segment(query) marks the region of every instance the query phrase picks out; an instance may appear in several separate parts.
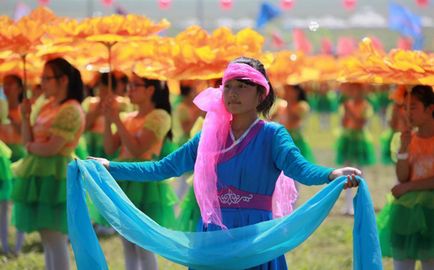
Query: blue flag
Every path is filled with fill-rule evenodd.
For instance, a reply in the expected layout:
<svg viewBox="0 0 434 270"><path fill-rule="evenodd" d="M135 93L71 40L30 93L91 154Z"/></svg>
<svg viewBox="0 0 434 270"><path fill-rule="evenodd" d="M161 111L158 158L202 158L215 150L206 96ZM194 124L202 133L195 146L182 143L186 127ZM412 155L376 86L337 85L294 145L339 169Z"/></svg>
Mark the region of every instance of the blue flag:
<svg viewBox="0 0 434 270"><path fill-rule="evenodd" d="M262 2L258 16L256 20L256 28L259 29L263 27L265 25L271 20L281 15L281 9L278 7L268 2Z"/></svg>
<svg viewBox="0 0 434 270"><path fill-rule="evenodd" d="M389 21L388 19L389 28L392 30L398 31L401 35L405 36L412 37L414 41L413 44L413 49L423 49L423 35L422 28L421 17L414 14L408 9L402 6L395 3L390 3L389 8Z"/></svg>

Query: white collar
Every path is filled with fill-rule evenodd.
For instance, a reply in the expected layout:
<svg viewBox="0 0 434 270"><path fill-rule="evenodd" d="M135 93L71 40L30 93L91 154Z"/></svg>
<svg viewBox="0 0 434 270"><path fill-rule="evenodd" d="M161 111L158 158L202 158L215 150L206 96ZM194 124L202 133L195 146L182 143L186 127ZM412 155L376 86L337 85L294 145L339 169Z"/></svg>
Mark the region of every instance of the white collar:
<svg viewBox="0 0 434 270"><path fill-rule="evenodd" d="M227 148L222 151L224 153L231 150L232 149L236 146L248 135L250 131L260 120L258 117L241 136L236 140L235 141L235 137L233 134L232 129L230 129L230 135L233 142L231 146Z"/></svg>

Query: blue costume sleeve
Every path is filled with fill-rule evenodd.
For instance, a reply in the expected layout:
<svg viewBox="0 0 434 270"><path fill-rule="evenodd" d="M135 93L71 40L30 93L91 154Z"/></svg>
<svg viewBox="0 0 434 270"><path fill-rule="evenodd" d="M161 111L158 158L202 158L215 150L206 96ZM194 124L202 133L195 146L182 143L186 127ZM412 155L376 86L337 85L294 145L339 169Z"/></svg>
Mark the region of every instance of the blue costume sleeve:
<svg viewBox="0 0 434 270"><path fill-rule="evenodd" d="M317 185L324 184L329 182L328 176L334 169L316 165L309 162L302 156L299 150L294 143L286 128L282 126L277 128L273 137L272 152L273 159L276 167L283 171L285 175L292 178L305 185Z"/></svg>
<svg viewBox="0 0 434 270"><path fill-rule="evenodd" d="M200 134L198 134L177 150L159 161L131 162L110 162L109 171L115 180L125 180L142 182L159 181L174 177L179 176L186 172L193 170L197 154L197 150Z"/></svg>

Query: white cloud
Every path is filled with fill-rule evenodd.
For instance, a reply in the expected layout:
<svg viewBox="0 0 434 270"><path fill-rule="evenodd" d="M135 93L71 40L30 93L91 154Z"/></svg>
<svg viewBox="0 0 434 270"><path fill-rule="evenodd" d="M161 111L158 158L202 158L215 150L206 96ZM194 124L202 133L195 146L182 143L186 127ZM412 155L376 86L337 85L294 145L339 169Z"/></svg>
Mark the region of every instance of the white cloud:
<svg viewBox="0 0 434 270"><path fill-rule="evenodd" d="M328 15L328 16L323 17L316 20L319 24L319 27L332 28L345 28L347 23L346 22L346 21L340 18Z"/></svg>
<svg viewBox="0 0 434 270"><path fill-rule="evenodd" d="M365 9L360 12L356 13L350 17L348 21L349 25L347 26L360 27L387 27L387 19L380 14L370 9Z"/></svg>

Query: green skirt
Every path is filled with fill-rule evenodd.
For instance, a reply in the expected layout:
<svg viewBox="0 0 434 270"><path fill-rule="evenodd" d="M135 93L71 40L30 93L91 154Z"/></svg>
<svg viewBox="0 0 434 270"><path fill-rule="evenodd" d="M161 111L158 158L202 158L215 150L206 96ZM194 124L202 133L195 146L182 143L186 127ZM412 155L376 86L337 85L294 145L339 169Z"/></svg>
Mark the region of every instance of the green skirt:
<svg viewBox="0 0 434 270"><path fill-rule="evenodd" d="M161 225L167 227L172 227L175 223L174 205L178 202L178 198L168 182L154 182L144 183L128 181L118 181L119 185L137 208L138 208L149 216L155 221ZM88 200L87 204L92 221L96 224L108 227L112 226L108 222L99 212L94 205L91 200ZM161 152L160 159L168 155L177 149L177 145L166 139L163 144ZM131 160L132 162L138 160Z"/></svg>
<svg viewBox="0 0 434 270"><path fill-rule="evenodd" d="M81 136L79 142L75 150L75 154L78 158L82 159L86 159L89 155L88 151L87 150L86 140L85 137Z"/></svg>
<svg viewBox="0 0 434 270"><path fill-rule="evenodd" d="M8 201L10 198L12 190L12 178L13 178L11 170L11 163L10 161L11 151L5 144L0 141L0 201Z"/></svg>
<svg viewBox="0 0 434 270"><path fill-rule="evenodd" d="M333 91L329 91L324 95L316 94L311 98L311 102L310 103L312 106L313 111L319 112L320 113L329 113L336 112L338 108L338 101L337 94Z"/></svg>
<svg viewBox="0 0 434 270"><path fill-rule="evenodd" d="M178 202L178 198L176 194L169 183L165 181L163 182L148 182L118 181L118 183L121 188L136 207L160 225L169 228L173 228L176 226L175 221L174 205Z"/></svg>
<svg viewBox="0 0 434 270"><path fill-rule="evenodd" d="M15 162L25 157L27 154L26 150L24 146L20 144L7 144L8 147L12 150L12 154L11 159L10 157L11 162Z"/></svg>
<svg viewBox="0 0 434 270"><path fill-rule="evenodd" d="M66 202L66 177L67 165L71 158L63 156L42 157L30 154L12 165L13 171L15 176L12 197L15 205L13 215L13 222L19 231L28 232L38 231L44 229L67 233Z"/></svg>
<svg viewBox="0 0 434 270"><path fill-rule="evenodd" d="M386 91L382 91L380 92L376 92L369 95L368 96L367 98L369 102L372 106L374 110L374 112L378 112L382 110L385 110L389 104L390 104L391 100L389 97L389 93Z"/></svg>
<svg viewBox="0 0 434 270"><path fill-rule="evenodd" d="M434 191L420 191L416 192L410 192L396 199L389 195L387 204L377 216L377 222L379 230L379 236L383 256L387 257L391 257L398 260L430 260L434 259Z"/></svg>
<svg viewBox="0 0 434 270"><path fill-rule="evenodd" d="M391 144L394 134L393 130L389 128L384 132L383 133L380 138L381 152L381 160L384 165L389 165L394 163L391 156Z"/></svg>
<svg viewBox="0 0 434 270"><path fill-rule="evenodd" d="M366 130L358 130L344 129L339 137L337 141L336 148L337 152L336 163L339 165L350 165L367 166L375 164L376 161L375 152L371 136Z"/></svg>
<svg viewBox="0 0 434 270"><path fill-rule="evenodd" d="M305 140L300 130L298 128L297 130L293 130L289 131L290 134L294 142L294 143L299 149L303 157L307 160L313 163L315 162L315 158L312 151L311 147L309 145Z"/></svg>
<svg viewBox="0 0 434 270"><path fill-rule="evenodd" d="M194 189L193 185L191 185L180 205L180 211L179 215L177 219L177 230L189 232L193 232L197 231L198 223L201 217L200 209L196 200ZM187 182L192 182L193 176L191 176Z"/></svg>
<svg viewBox="0 0 434 270"><path fill-rule="evenodd" d="M103 135L98 133L92 132L86 132L84 135L85 140L86 144L87 152L89 156L105 158L111 160L116 159L119 153L119 151L118 151L112 155L109 155L105 153L104 148L104 140Z"/></svg>

